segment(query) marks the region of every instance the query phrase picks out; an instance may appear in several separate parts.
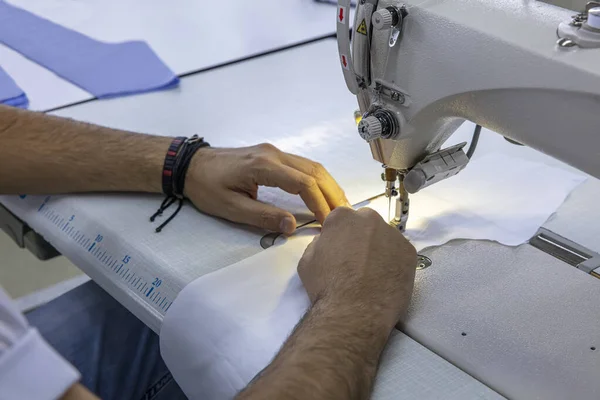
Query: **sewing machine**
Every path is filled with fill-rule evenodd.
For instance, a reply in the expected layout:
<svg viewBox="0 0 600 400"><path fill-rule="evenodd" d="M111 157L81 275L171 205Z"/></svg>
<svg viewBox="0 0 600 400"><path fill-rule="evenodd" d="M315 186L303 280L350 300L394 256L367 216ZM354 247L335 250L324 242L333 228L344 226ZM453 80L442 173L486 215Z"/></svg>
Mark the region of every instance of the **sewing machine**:
<svg viewBox="0 0 600 400"><path fill-rule="evenodd" d="M482 126L552 156L595 176L600 176L599 130L600 120L600 2L589 2L586 9L569 20L564 20L564 10L542 2L513 0L503 1L434 0L430 1L360 0L355 13L351 52L349 36L349 0L339 0L337 32L340 61L348 89L357 96L362 118L358 126L360 136L369 143L373 158L384 165L387 197L397 197L395 215L391 222L404 231L409 210L408 195L460 172L470 159L463 149L466 143L443 149L439 148L466 119L479 124L474 136L473 150Z"/></svg>

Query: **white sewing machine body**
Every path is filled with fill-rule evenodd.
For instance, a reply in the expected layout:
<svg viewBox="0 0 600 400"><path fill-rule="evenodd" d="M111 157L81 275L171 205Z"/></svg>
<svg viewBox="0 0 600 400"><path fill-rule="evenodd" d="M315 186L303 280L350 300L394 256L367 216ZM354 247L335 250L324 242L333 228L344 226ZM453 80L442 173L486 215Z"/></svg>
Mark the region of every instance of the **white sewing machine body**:
<svg viewBox="0 0 600 400"><path fill-rule="evenodd" d="M369 138L374 158L387 166L400 170L409 170L426 155L436 152L463 121L467 119L576 167L595 176L600 175L599 131L600 91L600 30L589 28L598 38L597 48L562 47L557 44L557 30L571 21L572 12L537 1L508 0L504 1L435 0L429 1L370 0L359 5L356 14L355 27L366 21L366 35L355 30L353 34L353 68L344 69L345 77L351 91L358 95L361 111L366 117L378 108L387 111L396 119L396 130ZM374 11L390 8L401 10L404 5L407 15L394 26L382 23L378 31L370 22ZM347 44L344 39L344 24L339 24L339 43L341 54L347 54Z"/></svg>
<svg viewBox="0 0 600 400"><path fill-rule="evenodd" d="M352 32L352 52L348 35L349 19L344 17L349 1L338 1L338 45L343 73L349 90L357 95L361 113L360 135L369 142L373 158L386 166L387 195L397 195L389 170L397 170L400 181L395 223L401 229L405 228L408 203L404 182L434 156L441 153L436 174L411 182L413 192L459 172L469 162L460 145L438 154L443 144L466 119L569 164L596 177L600 176L600 29L594 27L600 19L586 21L587 11L574 17L573 12L537 1L515 0L432 0L426 1L368 0L358 2ZM470 245L445 246L424 252L443 259L443 267L417 275L417 291L405 330L406 334L509 398L600 398L600 359L595 353L600 319L588 311L600 294L600 281L586 275L559 278L558 264L529 246L515 252L481 242ZM554 238L552 232L541 232L530 244L564 260L559 251L578 253L578 244ZM600 267L597 253L578 260L595 266L587 272L598 278ZM461 313L446 307L443 296L461 305ZM466 341L467 332L454 336L452 330L476 330L476 336ZM483 257L474 264L475 253ZM482 295L491 289L496 295ZM600 4L588 4L589 10ZM573 265L586 270L577 261Z"/></svg>

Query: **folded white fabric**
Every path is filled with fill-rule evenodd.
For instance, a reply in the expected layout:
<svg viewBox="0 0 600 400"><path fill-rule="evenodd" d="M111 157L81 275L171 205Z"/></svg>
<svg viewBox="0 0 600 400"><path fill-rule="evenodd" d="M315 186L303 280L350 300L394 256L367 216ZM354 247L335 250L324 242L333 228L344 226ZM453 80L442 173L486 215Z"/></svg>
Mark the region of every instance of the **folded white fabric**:
<svg viewBox="0 0 600 400"><path fill-rule="evenodd" d="M560 206L572 190L586 179L585 175L571 172L567 170L498 153L491 153L476 159L460 173L454 177L431 186L410 197L410 213L407 229L407 236L418 250L431 246L440 245L454 239L487 239L511 246L522 244L529 239ZM372 206L383 214L382 206L387 211L387 204L376 203Z"/></svg>
<svg viewBox="0 0 600 400"><path fill-rule="evenodd" d="M190 399L231 399L253 379L272 359L309 306L309 299L296 273L296 266L305 249L319 228L304 228L286 242L238 263L200 278L188 285L180 294L167 314L161 330L161 354L176 380ZM373 399L438 399L461 400L467 398L490 399L503 399L500 395L397 330L393 335L383 358L374 393Z"/></svg>
<svg viewBox="0 0 600 400"><path fill-rule="evenodd" d="M166 315L161 332L161 353L176 380L190 398L231 398L269 363L310 304L296 273L296 265L318 228L302 229L284 243L233 265L201 277L184 288ZM499 154L490 154L477 159L461 174L411 197L411 212L407 234L417 249L440 244L456 238L495 240L506 245L518 245L529 239L585 177L562 169ZM402 398L454 398L476 397L493 398L496 394L468 376L450 380L444 389L430 390L438 379L457 373L455 367L441 359L435 358L428 364L436 372L429 375L430 384L421 380L421 388L429 388L425 391L404 391ZM387 217L388 199L380 198L368 204ZM403 355L408 360L427 356L428 350L418 345L412 347L411 354ZM381 388L374 393L395 393ZM395 384L386 380L382 385ZM412 340L404 335L402 340Z"/></svg>

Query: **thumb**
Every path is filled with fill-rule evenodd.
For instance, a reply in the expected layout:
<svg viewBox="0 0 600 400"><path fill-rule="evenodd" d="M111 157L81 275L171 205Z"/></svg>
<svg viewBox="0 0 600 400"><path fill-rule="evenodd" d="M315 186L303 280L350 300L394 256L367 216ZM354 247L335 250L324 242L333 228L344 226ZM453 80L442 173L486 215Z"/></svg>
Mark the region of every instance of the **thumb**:
<svg viewBox="0 0 600 400"><path fill-rule="evenodd" d="M241 194L234 196L233 203L233 213L227 218L233 221L247 224L271 231L291 234L296 230L296 219L291 213L276 207L250 198Z"/></svg>

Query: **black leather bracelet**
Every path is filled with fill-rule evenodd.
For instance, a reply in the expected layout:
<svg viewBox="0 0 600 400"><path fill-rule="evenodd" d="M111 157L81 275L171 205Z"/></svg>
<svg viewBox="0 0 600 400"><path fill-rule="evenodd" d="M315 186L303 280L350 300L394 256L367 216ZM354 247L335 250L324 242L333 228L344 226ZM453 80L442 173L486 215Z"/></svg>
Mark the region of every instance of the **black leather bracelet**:
<svg viewBox="0 0 600 400"><path fill-rule="evenodd" d="M162 179L162 189L166 196L158 210L150 218L151 223L158 217L162 215L164 211L177 201L179 201L177 209L171 216L155 229L158 234L179 212L183 205L185 182L186 175L193 156L199 148L211 146L202 138L195 135L190 138L180 137L175 138L171 144L165 157Z"/></svg>
<svg viewBox="0 0 600 400"><path fill-rule="evenodd" d="M172 182L173 180L173 187L172 196L182 199L184 198L185 179L192 159L196 152L201 148L211 146L200 137L195 135L186 140L177 157L174 164Z"/></svg>
<svg viewBox="0 0 600 400"><path fill-rule="evenodd" d="M173 170L177 156L180 150L184 143L188 139L185 137L176 137L172 141L166 154L162 174L162 190L165 195L170 196L173 194Z"/></svg>

